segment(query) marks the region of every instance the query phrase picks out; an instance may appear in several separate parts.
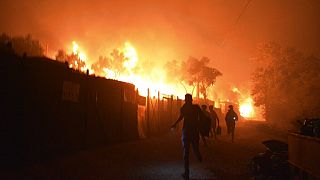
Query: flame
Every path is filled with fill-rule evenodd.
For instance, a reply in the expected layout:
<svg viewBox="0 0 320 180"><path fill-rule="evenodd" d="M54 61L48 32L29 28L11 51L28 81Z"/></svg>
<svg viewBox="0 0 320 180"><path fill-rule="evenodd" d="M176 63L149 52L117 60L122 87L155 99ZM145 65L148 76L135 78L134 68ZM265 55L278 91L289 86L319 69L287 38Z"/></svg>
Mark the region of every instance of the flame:
<svg viewBox="0 0 320 180"><path fill-rule="evenodd" d="M163 94L169 95L173 94L182 97L185 95L185 91L181 85L177 84L170 84L165 81L167 75L164 69L159 66L152 67L152 69L144 69L143 63L139 61L139 57L136 48L129 42L125 42L123 47L118 49L119 53L123 59L120 59L121 63L120 66L108 67L106 65L98 64L102 71L97 74L98 75L103 76L109 79L113 79L134 84L138 90L140 95L147 96L149 92L150 97L157 96L159 91L162 97ZM238 99L240 115L246 118L252 118L256 115L253 107L253 101L251 97L246 95L240 91L236 86L231 89L234 93L239 94ZM89 69L87 65L87 58L84 52L74 40L72 43L72 54L76 56L74 62L70 63L70 67L83 71L90 70L90 73L93 73L93 70ZM110 63L119 63L119 59L114 59L113 60L114 56L110 56ZM226 101L228 102L231 100L227 99Z"/></svg>
<svg viewBox="0 0 320 180"><path fill-rule="evenodd" d="M87 58L85 53L81 51L80 53L79 49L79 45L74 41L72 41L72 46L73 44L72 50L73 48L73 54L78 56L81 61L85 62L87 59Z"/></svg>
<svg viewBox="0 0 320 180"><path fill-rule="evenodd" d="M239 89L237 87L233 87L232 90L234 93L240 93Z"/></svg>
<svg viewBox="0 0 320 180"><path fill-rule="evenodd" d="M79 48L78 44L74 41L72 41L73 48L72 48L73 50L73 54L78 54L78 50Z"/></svg>
<svg viewBox="0 0 320 180"><path fill-rule="evenodd" d="M119 57L110 56L105 58L111 61L109 63L110 67L103 63L97 63L97 75L105 77L109 79L113 79L134 84L140 95L147 96L149 92L150 97L158 96L158 92L160 92L160 97L163 97L165 95L174 95L184 97L185 93L185 90L179 83L173 84L166 82L166 73L165 69L160 66L155 66L150 69L143 69L148 67L146 67L143 62L139 61L139 56L135 47L129 42L125 42L122 48L117 49L119 54L120 59L114 59ZM238 98L230 100L227 96L225 102L239 103L239 107L240 115L248 119L256 118L256 116L260 114L258 110L253 105L253 100L248 93L244 93L237 88L238 87L234 87L230 90L236 94ZM72 55L76 57L70 64L70 68L77 69L83 71L89 70L89 72L91 75L94 71L88 67L86 54L84 52L75 41L72 41ZM120 60L122 64L117 64ZM90 63L89 67L92 67Z"/></svg>
<svg viewBox="0 0 320 180"><path fill-rule="evenodd" d="M166 72L163 68L159 67L160 68L154 67L150 75L144 72L142 67L142 71L139 71L139 73L135 73L135 68L137 68L139 60L138 54L134 46L129 42L125 42L123 49L118 49L124 56L125 60L122 65L124 71L118 74L117 71L106 67L103 68L105 78L114 79L134 84L138 90L140 95L147 96L149 91L150 96L158 96L158 90L162 94L166 94L184 95L185 93L182 89L180 92L178 88L174 85L165 83Z"/></svg>
<svg viewBox="0 0 320 180"><path fill-rule="evenodd" d="M250 118L254 117L254 114L253 101L251 97L249 97L244 100L245 101L240 102L239 108L240 114L243 117Z"/></svg>
<svg viewBox="0 0 320 180"><path fill-rule="evenodd" d="M244 93L237 88L238 87L234 87L230 90L238 95L239 107L240 114L242 117L249 118L254 118L256 116L255 111L255 110L253 103L253 99L249 96L251 95L247 95L247 93Z"/></svg>
<svg viewBox="0 0 320 180"><path fill-rule="evenodd" d="M138 56L136 51L134 47L128 42L126 42L125 45L125 47L123 51L124 55L127 60L127 61L124 62L123 66L129 70L132 70L135 66L136 68L136 65L138 61Z"/></svg>
<svg viewBox="0 0 320 180"><path fill-rule="evenodd" d="M116 79L116 73L113 71L107 68L103 68L103 72L104 71L106 75L105 76L110 79Z"/></svg>
<svg viewBox="0 0 320 180"><path fill-rule="evenodd" d="M87 72L85 71L89 70L89 74L93 74L95 72L92 69L88 68L87 63L86 65L87 57L86 55L81 48L81 52L80 49L80 48L76 41L72 41L72 52L71 56L75 57L76 58L72 58L71 62L69 62L69 67L72 68L79 70L83 72Z"/></svg>

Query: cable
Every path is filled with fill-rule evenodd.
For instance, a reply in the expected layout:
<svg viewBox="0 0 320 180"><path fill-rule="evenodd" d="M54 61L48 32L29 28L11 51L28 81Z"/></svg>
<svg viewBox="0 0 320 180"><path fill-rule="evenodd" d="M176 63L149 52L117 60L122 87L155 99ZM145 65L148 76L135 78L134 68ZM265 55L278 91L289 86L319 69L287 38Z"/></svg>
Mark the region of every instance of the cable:
<svg viewBox="0 0 320 180"><path fill-rule="evenodd" d="M248 0L246 4L240 13L235 22L233 26L233 27L226 36L226 37L222 43L221 46L224 46L227 40L230 35L234 30L236 26L239 22L241 18L247 9L249 5L253 0Z"/></svg>

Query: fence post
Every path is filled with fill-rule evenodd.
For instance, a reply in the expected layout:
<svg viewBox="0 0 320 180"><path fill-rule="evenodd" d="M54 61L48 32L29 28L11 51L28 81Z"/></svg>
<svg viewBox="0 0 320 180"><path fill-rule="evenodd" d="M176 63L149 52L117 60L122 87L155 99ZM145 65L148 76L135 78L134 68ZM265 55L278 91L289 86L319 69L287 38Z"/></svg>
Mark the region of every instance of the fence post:
<svg viewBox="0 0 320 180"><path fill-rule="evenodd" d="M160 117L160 91L158 91L158 95L157 108L157 121L158 119L157 123L158 121L157 126L157 130L159 134L160 132L160 128L161 124Z"/></svg>
<svg viewBox="0 0 320 180"><path fill-rule="evenodd" d="M148 131L147 129L147 133L148 137L151 133L150 126L150 91L148 87L147 92L147 110L146 114L147 126Z"/></svg>
<svg viewBox="0 0 320 180"><path fill-rule="evenodd" d="M171 95L170 100L170 123L172 123L173 119L173 95Z"/></svg>

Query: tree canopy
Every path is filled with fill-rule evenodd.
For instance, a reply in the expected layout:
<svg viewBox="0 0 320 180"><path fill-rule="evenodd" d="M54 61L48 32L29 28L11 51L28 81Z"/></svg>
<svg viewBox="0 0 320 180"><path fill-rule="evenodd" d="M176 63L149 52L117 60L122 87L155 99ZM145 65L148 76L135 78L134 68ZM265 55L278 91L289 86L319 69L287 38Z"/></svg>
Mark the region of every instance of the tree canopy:
<svg viewBox="0 0 320 180"><path fill-rule="evenodd" d="M79 70L84 70L86 68L86 64L85 61L81 60L78 54L70 53L72 54L68 54L63 50L61 49L57 52L56 56L56 60L63 62L67 62L69 66L70 67Z"/></svg>
<svg viewBox="0 0 320 180"><path fill-rule="evenodd" d="M95 73L100 74L105 74L106 69L104 68L107 68L113 71L114 71L115 75L114 79L119 77L121 73L124 73L125 69L123 66L123 63L129 59L125 57L124 53L117 49L113 49L109 56L99 56L99 58L97 62L93 63L91 67L94 71Z"/></svg>
<svg viewBox="0 0 320 180"><path fill-rule="evenodd" d="M187 93L186 85L189 85L193 87L197 87L199 92L203 95L206 100L207 96L207 88L215 84L217 76L222 76L221 72L215 68L208 66L210 59L207 57L203 57L199 59L198 59L194 57L190 57L185 61L183 61L179 64L176 60L170 61L165 64L165 68L167 72L168 77L169 77L173 80L180 82L184 87Z"/></svg>
<svg viewBox="0 0 320 180"><path fill-rule="evenodd" d="M306 56L294 49L281 47L280 45L272 42L264 43L259 47L259 52L257 60L259 66L253 74L253 83L254 87L252 93L255 102L257 106L263 106L265 109L265 116L267 120L279 123L289 124L295 120L303 118L311 118L320 117L320 77L319 73L320 65L320 59L314 56Z"/></svg>

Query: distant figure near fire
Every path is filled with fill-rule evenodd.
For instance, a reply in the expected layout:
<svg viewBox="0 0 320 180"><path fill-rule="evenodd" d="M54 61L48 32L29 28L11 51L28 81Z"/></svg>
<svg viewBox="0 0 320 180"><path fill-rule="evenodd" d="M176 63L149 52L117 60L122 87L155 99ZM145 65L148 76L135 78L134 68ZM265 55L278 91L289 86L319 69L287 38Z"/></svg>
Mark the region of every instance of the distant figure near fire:
<svg viewBox="0 0 320 180"><path fill-rule="evenodd" d="M235 121L239 120L238 119L238 117L236 113L233 109L233 106L231 105L229 105L229 109L227 113L225 118L228 132L229 136L231 133L232 142L234 142L234 137L235 125Z"/></svg>
<svg viewBox="0 0 320 180"><path fill-rule="evenodd" d="M215 140L216 139L216 135L217 131L216 133L216 128L219 127L219 118L213 107L213 105L210 105L209 108L210 116L212 121L211 123L212 131L211 131L214 136Z"/></svg>
<svg viewBox="0 0 320 180"><path fill-rule="evenodd" d="M190 144L192 145L193 151L195 155L200 162L202 162L202 158L199 149L199 119L201 111L200 107L197 105L192 104L192 95L190 94L186 94L185 97L185 104L181 107L180 111L180 115L176 122L170 127L175 128L178 123L183 119L184 119L182 131L182 142L184 150L184 163L185 171L182 175L185 179L189 179L189 160Z"/></svg>

